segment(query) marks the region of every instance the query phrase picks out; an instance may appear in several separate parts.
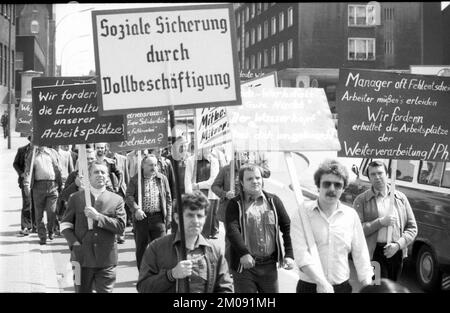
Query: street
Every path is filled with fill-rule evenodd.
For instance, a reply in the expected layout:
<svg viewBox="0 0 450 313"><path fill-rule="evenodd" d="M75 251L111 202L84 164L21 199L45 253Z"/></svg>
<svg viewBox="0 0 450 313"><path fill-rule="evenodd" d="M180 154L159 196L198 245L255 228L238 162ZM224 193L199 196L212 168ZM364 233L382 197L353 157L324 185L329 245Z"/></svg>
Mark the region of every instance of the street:
<svg viewBox="0 0 450 313"><path fill-rule="evenodd" d="M17 175L12 166L17 148L26 144L28 140L14 132L12 139L12 150L6 149L6 140L1 143L0 158L0 187L2 191L0 195L0 201L5 204L0 211L0 278L0 292L29 292L52 293L74 293L73 274L69 260L70 255L66 240L62 237L57 237L52 241L48 241L46 245L39 245L39 239L35 233L22 237L17 234L20 229L21 194L17 182ZM119 263L117 269L117 281L114 289L114 293L136 293L136 283L138 276L135 258L135 246L131 230L128 226L125 243L119 246ZM278 193L284 202L285 206L295 205L293 194L285 184L289 179L279 155L271 155L271 164L277 161L279 166L274 165L271 178L266 180L266 190ZM279 269L279 287L281 293L294 293L298 277L295 270L291 271ZM422 292L416 282L413 269L406 268L399 282L414 292ZM360 287L355 279L355 272L353 268L351 276L351 283L355 293ZM224 244L224 229L221 223L219 236L217 240ZM308 172L297 159L297 169L304 173Z"/></svg>

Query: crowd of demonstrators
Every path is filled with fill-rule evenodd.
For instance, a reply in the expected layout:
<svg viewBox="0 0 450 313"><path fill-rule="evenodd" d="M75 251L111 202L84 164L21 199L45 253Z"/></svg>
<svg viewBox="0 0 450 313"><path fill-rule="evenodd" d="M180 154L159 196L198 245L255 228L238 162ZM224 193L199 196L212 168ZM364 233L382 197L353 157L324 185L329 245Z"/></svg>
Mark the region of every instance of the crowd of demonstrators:
<svg viewBox="0 0 450 313"><path fill-rule="evenodd" d="M22 191L21 235L28 235L36 227L41 244L53 239L59 219L62 233L67 240L71 251L71 260L79 261L81 268L81 285L76 287L76 292L111 292L115 283L118 250L116 245L124 242L126 226L132 227L136 249L136 262L139 273L137 288L139 292L185 292L181 280L189 276L189 292L278 292L278 267L289 269L298 266L300 274L296 292L351 292L349 254L355 266L359 281L365 286L372 284L373 270L370 261L378 261L381 266L381 277L396 281L400 275L407 248L417 235L417 226L408 200L403 193L395 191L395 213L391 216L387 211L390 188L387 183L387 170L384 163L371 162L367 174L373 187L356 198L353 209L343 205L338 201L348 183L348 171L336 160L326 160L313 175L319 194L319 199L305 203L305 210L319 254L319 260L314 260L308 247L303 227L298 214L290 216L279 197L264 190L263 180L271 175L266 153L260 152L236 152L234 156L234 188L231 188L231 164L220 149L201 148L196 156L189 147L192 143L180 135L170 149L144 150L139 164L136 150L118 153L109 150L107 143L86 144L86 154L89 172L92 206L87 208L84 201L84 188L76 150L61 146L54 149L38 145L32 165L32 143L19 148L13 165L19 176L19 187ZM183 212L188 260L182 260L180 252L179 210ZM225 230L225 250L221 251L218 239L219 223L223 223ZM393 242L386 242L387 226L393 226ZM138 198L138 171L141 171L141 193ZM88 218L94 219L94 229L88 230ZM47 226L43 221L43 213L47 212ZM183 198L178 205L177 197Z"/></svg>

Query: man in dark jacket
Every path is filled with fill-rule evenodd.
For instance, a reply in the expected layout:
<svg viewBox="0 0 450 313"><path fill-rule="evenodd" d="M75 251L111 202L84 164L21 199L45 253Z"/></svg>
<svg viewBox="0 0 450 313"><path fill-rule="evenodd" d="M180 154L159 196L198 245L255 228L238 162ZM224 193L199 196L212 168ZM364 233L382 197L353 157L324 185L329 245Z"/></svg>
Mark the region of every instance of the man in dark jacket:
<svg viewBox="0 0 450 313"><path fill-rule="evenodd" d="M240 168L239 175L242 191L240 195L230 200L226 210L225 222L226 236L230 242L230 267L232 271L235 291L239 293L253 293L257 292L268 293L278 293L278 275L276 263L279 262L279 268L283 265L288 269L292 269L294 265L292 245L290 235L290 220L282 202L277 196L263 191L263 184L260 167L256 165L250 164ZM285 255L283 255L281 244L280 229L282 233Z"/></svg>
<svg viewBox="0 0 450 313"><path fill-rule="evenodd" d="M166 176L160 173L156 170L157 160L154 155L146 155L142 161L141 194L140 202L138 205L138 174L133 177L128 185L126 196L126 201L133 216L135 233L137 267L139 269L142 257L149 243L158 238L166 235L166 231L170 226L172 214L172 199L169 184Z"/></svg>
<svg viewBox="0 0 450 313"><path fill-rule="evenodd" d="M215 242L205 239L201 234L209 205L209 201L201 191L194 191L193 193L183 195L182 202L182 207L187 254L187 260L181 260L180 243L180 233L171 234L153 241L146 250L142 261L137 284L137 290L142 293L181 292L186 292L182 279L189 277L189 288L191 293L216 293L233 292L233 285L223 253ZM179 215L174 213L175 222L179 223Z"/></svg>
<svg viewBox="0 0 450 313"><path fill-rule="evenodd" d="M23 147L19 147L13 163L13 166L16 171L18 175L18 180L19 188L21 189L22 197L21 225L21 234L25 236L29 235L33 228L37 228L33 225L34 217L34 213L32 209L32 201L31 194L25 194L23 182L25 175L25 162L28 154L32 152L31 143L29 143ZM31 136L28 136L28 140L31 141Z"/></svg>
<svg viewBox="0 0 450 313"><path fill-rule="evenodd" d="M123 199L116 194L106 190L106 185L108 170L103 162L94 161L89 167L90 194L92 206L86 206L84 189L72 194L69 200L66 212L60 225L62 233L68 242L71 253L71 261L77 261L80 266L80 273L81 279L79 287L76 291L82 293L90 293L95 289L97 293L112 292L116 278L116 267L118 260L118 250L115 241L116 234L122 233L125 227L126 219ZM93 229L89 230L88 225L88 217L93 220Z"/></svg>

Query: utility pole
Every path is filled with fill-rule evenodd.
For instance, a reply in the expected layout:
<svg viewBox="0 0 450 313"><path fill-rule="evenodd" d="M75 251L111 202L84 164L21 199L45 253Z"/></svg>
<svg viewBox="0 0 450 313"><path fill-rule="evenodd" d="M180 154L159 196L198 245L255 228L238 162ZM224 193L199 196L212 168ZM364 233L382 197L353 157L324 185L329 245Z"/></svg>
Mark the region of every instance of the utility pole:
<svg viewBox="0 0 450 313"><path fill-rule="evenodd" d="M8 149L11 149L11 127L12 97L11 86L12 74L11 76L12 70L12 64L13 64L11 60L12 52L11 46L12 26L12 16L14 13L14 4L10 4L9 20L9 24L8 53L8 60L7 64L8 68L7 70L8 76L7 75L8 85L8 139Z"/></svg>

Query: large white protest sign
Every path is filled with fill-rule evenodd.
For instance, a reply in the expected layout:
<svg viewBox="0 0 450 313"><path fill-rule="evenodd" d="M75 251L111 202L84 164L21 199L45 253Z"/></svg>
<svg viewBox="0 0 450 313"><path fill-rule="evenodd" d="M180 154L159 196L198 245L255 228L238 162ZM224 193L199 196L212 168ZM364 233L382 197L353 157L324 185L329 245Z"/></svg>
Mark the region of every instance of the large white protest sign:
<svg viewBox="0 0 450 313"><path fill-rule="evenodd" d="M156 108L173 106L177 109L234 105L240 104L240 91L234 15L232 4L212 4L208 5L180 6L96 11L92 12L96 69L99 76L98 87L100 114L105 115L138 111L144 108Z"/></svg>
<svg viewBox="0 0 450 313"><path fill-rule="evenodd" d="M324 91L318 88L263 88L242 87L242 106L227 107L233 143L238 151L305 151L340 150L340 145L337 137L337 133Z"/></svg>

